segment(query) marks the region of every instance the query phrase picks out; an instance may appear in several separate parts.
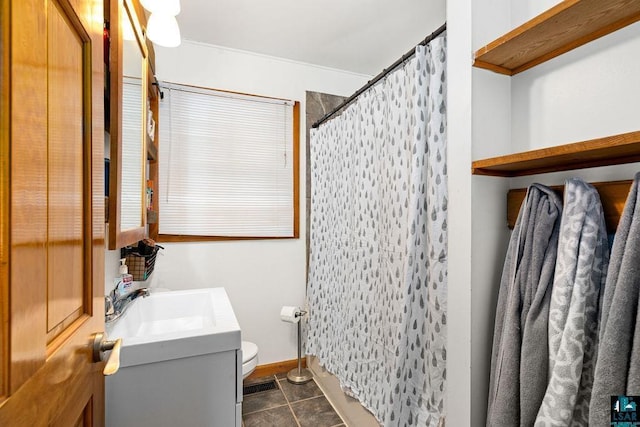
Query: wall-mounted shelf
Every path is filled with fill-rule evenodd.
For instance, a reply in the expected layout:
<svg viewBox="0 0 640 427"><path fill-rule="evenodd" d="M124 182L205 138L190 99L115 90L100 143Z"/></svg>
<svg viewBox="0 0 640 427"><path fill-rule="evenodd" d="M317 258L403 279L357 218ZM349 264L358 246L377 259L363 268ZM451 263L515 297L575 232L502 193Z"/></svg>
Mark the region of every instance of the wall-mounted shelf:
<svg viewBox="0 0 640 427"><path fill-rule="evenodd" d="M640 0L565 0L548 10L477 51L475 55L474 66L509 75L513 75L528 69L589 42L640 20Z"/></svg>
<svg viewBox="0 0 640 427"><path fill-rule="evenodd" d="M619 181L596 183L592 184L597 190L600 196L607 228L611 232L615 232L625 205L630 189L632 181ZM508 190L507 199L507 223L510 229L513 229L521 206L526 194L526 188ZM562 197L564 186L552 186L551 188L557 192Z"/></svg>
<svg viewBox="0 0 640 427"><path fill-rule="evenodd" d="M640 130L627 133L575 143L474 161L472 165L472 173L476 175L484 175L506 177L513 177L602 166L630 163L640 161Z"/></svg>

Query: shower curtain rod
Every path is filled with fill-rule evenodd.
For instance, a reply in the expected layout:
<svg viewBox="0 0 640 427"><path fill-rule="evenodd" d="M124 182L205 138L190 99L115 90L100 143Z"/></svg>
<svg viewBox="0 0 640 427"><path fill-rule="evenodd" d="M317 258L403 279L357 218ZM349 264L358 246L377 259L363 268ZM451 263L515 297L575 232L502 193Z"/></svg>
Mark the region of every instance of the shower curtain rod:
<svg viewBox="0 0 640 427"><path fill-rule="evenodd" d="M395 62L390 67L385 69L361 88L334 109L323 116L323 117L313 124L312 128L316 128L354 101L358 96L371 87L402 64L408 59L415 55L415 47L414 47ZM443 33L446 29L446 21L442 26L437 29L422 41L415 46L425 45Z"/></svg>

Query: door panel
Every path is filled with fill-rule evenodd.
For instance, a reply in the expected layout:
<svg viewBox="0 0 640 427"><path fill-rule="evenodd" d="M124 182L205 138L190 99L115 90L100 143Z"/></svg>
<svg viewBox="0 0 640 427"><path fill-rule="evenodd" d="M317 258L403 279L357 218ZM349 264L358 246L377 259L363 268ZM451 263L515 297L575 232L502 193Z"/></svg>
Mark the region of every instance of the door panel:
<svg viewBox="0 0 640 427"><path fill-rule="evenodd" d="M102 38L103 0L0 0L0 48L2 63L0 78L0 197L0 387L4 386L4 400L0 397L0 426L102 426L104 422L104 392L103 363L92 363L91 339L94 332L104 331L104 270L103 85Z"/></svg>
<svg viewBox="0 0 640 427"><path fill-rule="evenodd" d="M84 55L84 48L89 39L80 29L76 28L57 3L50 2L48 8L48 200L48 282L47 303L49 340L55 337L74 321L87 312L85 302L91 290L88 286L91 282L85 280L84 222L85 202L91 202L84 198L84 145L90 146L90 141L84 142L82 118L86 107L83 90L91 74L85 75L85 60L89 62L89 55Z"/></svg>
<svg viewBox="0 0 640 427"><path fill-rule="evenodd" d="M43 1L11 1L12 24L11 41L11 165L10 190L11 194L10 229L10 323L11 331L10 354L10 394L14 392L45 363L46 349L42 344L45 340L47 330L41 327L46 320L45 304L46 296L46 247L47 225L46 207L47 199L46 172L47 150L47 56L42 54L46 51L46 18Z"/></svg>

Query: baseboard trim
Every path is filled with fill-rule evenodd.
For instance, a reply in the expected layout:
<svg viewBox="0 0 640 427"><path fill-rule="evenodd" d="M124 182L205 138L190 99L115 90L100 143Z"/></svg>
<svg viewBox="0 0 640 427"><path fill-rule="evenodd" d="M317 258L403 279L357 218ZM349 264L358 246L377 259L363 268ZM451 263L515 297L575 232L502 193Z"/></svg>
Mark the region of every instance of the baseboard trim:
<svg viewBox="0 0 640 427"><path fill-rule="evenodd" d="M258 365L252 374L245 379L253 379L270 376L277 375L282 373L286 373L295 368L297 368L297 359L293 359L262 365ZM306 358L302 358L302 368L306 368Z"/></svg>

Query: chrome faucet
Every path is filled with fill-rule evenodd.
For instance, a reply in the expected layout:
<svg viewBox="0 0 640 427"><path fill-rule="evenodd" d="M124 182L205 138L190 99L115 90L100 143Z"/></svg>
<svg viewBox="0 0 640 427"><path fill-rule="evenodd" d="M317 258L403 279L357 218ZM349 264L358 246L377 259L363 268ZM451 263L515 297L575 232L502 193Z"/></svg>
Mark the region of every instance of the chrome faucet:
<svg viewBox="0 0 640 427"><path fill-rule="evenodd" d="M149 288L144 287L135 290L123 296L117 296L115 288L108 296L105 296L105 322L109 323L114 321L120 317L125 313L131 302L141 296L146 297L150 295Z"/></svg>

